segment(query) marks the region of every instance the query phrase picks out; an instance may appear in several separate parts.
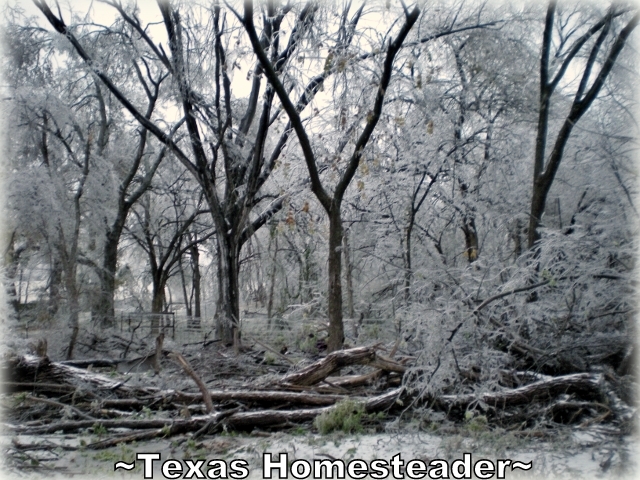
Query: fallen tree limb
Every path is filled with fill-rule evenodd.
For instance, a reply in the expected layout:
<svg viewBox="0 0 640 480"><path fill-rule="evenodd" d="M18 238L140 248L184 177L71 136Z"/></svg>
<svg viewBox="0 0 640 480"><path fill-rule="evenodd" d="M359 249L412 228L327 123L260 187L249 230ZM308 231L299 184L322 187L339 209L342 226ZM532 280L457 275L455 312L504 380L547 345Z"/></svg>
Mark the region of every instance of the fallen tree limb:
<svg viewBox="0 0 640 480"><path fill-rule="evenodd" d="M361 375L356 375L337 377L328 377L324 380L331 385L341 387L355 387L365 385L373 382L378 379L382 376L382 370L377 370L370 373Z"/></svg>
<svg viewBox="0 0 640 480"><path fill-rule="evenodd" d="M536 284L528 285L523 287L517 288L504 292L495 295L485 300L479 305L475 308L473 312L474 314L478 312L491 303L503 297L526 291L530 290L546 285L551 281L545 280Z"/></svg>
<svg viewBox="0 0 640 480"><path fill-rule="evenodd" d="M144 393L147 389L140 387L133 389L119 382L115 382L100 374L63 364L51 362L47 356L41 358L31 355L10 357L5 364L9 368L5 378L9 381L4 385L11 384L15 386L22 384L36 384L38 389L42 391L42 384L55 384L59 392L61 386L73 386L73 390L80 389L84 391L91 389L99 391L116 391L118 395L131 396Z"/></svg>
<svg viewBox="0 0 640 480"><path fill-rule="evenodd" d="M212 415L193 417L187 420L183 419L119 419L64 421L38 427L8 426L17 432L32 435L38 435L49 434L61 431L66 433L99 426L106 428L125 428L135 430L152 430L138 436L131 434L97 443L91 448L106 448L114 444L162 435L169 436L181 433L196 431L210 423L214 426L217 422L231 429L242 430L250 430L255 427L267 427L290 423L300 423L313 420L317 416L331 410L333 406L326 407L290 410L263 410L247 412L236 412L229 415L229 412L218 412ZM378 396L367 399L363 402L365 410L370 413L386 410L395 404L403 390L399 388Z"/></svg>
<svg viewBox="0 0 640 480"><path fill-rule="evenodd" d="M406 367L390 359L376 355L376 347L368 347L360 347L332 352L320 360L296 372L286 375L282 378L281 383L286 384L304 386L309 386L318 383L339 369L351 365L370 365L385 371L391 371L404 373Z"/></svg>
<svg viewBox="0 0 640 480"><path fill-rule="evenodd" d="M492 407L506 407L547 400L564 393L572 393L588 398L600 398L602 394L601 390L603 378L601 374L583 373L578 373L541 380L518 388L501 391L478 394L452 395L443 395L433 399L436 405L447 408L462 407L480 401Z"/></svg>
<svg viewBox="0 0 640 480"><path fill-rule="evenodd" d="M9 393L13 393L23 391L30 391L34 393L38 392L41 393L51 393L55 394L66 393L73 393L77 388L71 385L33 382L2 382L2 391Z"/></svg>
<svg viewBox="0 0 640 480"><path fill-rule="evenodd" d="M45 426L32 428L16 426L15 430L19 432L24 432L35 435L48 434L54 433L60 431L64 433L76 431L94 427L101 426L107 429L112 428L125 428L134 430L162 428L175 422L170 419L130 419L115 419L64 421L56 422ZM194 425L198 425L197 420L180 420L175 423L181 424L187 422L193 422Z"/></svg>
<svg viewBox="0 0 640 480"><path fill-rule="evenodd" d="M59 362L59 364L64 365L70 366L78 368L87 368L91 366L96 368L109 367L116 367L120 363L122 363L122 360L100 359L90 359L86 360L67 360Z"/></svg>
<svg viewBox="0 0 640 480"><path fill-rule="evenodd" d="M180 365L183 369L194 381L197 385L200 390L207 412L211 413L214 409L212 401L211 396L206 386L187 361L180 353L176 352L171 352L168 357L170 358Z"/></svg>
<svg viewBox="0 0 640 480"><path fill-rule="evenodd" d="M338 395L292 392L282 391L254 391L232 390L209 390L209 394L213 402L235 401L260 405L270 405L286 403L298 405L321 406L329 406L345 398L345 395ZM156 396L141 398L105 399L100 404L102 408L126 408L138 410L156 403L164 407L169 404L174 403L192 404L202 401L202 393L189 393L177 391L160 391Z"/></svg>
<svg viewBox="0 0 640 480"><path fill-rule="evenodd" d="M68 408L82 418L86 420L96 421L95 418L81 411L77 408L73 406L62 403L57 401L45 398L41 398L33 396L28 396L27 399L28 400L46 404L56 406L63 409Z"/></svg>

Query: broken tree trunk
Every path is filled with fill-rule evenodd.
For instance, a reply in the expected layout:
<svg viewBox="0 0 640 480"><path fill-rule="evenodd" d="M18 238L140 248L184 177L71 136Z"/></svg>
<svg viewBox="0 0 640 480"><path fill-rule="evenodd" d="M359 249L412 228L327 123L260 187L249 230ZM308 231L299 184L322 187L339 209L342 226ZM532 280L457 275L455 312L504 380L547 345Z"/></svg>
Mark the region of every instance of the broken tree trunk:
<svg viewBox="0 0 640 480"><path fill-rule="evenodd" d="M25 385L53 384L59 386L70 385L81 391L111 391L123 396L130 396L134 395L134 389L115 381L109 379L102 375L64 364L51 362L48 357L39 358L30 355L12 357L6 361L7 372L4 377L10 385L17 389ZM149 393L147 389L139 387L135 389L136 394Z"/></svg>
<svg viewBox="0 0 640 480"><path fill-rule="evenodd" d="M322 359L308 366L297 372L291 373L282 378L282 383L295 385L306 386L315 384L325 379L334 372L344 367L351 365L368 365L379 368L386 371L392 371L404 373L406 367L391 360L377 355L375 347L358 347L353 349L334 351Z"/></svg>
<svg viewBox="0 0 640 480"><path fill-rule="evenodd" d="M180 353L176 352L172 352L169 356L172 360L176 361L183 369L194 381L197 385L200 390L207 412L211 413L214 409L211 397L208 390L206 386L187 361Z"/></svg>

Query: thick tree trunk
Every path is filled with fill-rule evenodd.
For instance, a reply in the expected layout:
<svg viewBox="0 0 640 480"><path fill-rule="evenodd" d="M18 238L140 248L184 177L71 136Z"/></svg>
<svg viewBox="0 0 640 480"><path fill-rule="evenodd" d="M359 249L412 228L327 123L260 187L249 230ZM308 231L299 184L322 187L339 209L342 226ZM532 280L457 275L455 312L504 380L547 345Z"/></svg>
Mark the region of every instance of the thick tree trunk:
<svg viewBox="0 0 640 480"><path fill-rule="evenodd" d="M219 267L218 271L219 291L219 298L216 315L216 325L218 338L220 338L225 345L230 345L234 343L234 338L238 335L239 317L239 285L238 281L239 275L239 247L228 236L218 235L218 247Z"/></svg>
<svg viewBox="0 0 640 480"><path fill-rule="evenodd" d="M92 313L92 319L104 328L114 325L115 312L114 308L115 280L117 268L118 250L117 252L120 237L120 231L119 233L107 235L102 263L102 267L99 273L100 291Z"/></svg>
<svg viewBox="0 0 640 480"><path fill-rule="evenodd" d="M96 302L93 306L92 317L96 322L104 328L113 326L115 322L115 317L114 300L116 285L115 281L116 277L118 257L118 247L129 209L121 206L116 218L114 222L106 232L102 263L102 267L99 273L100 290L98 298Z"/></svg>
<svg viewBox="0 0 640 480"><path fill-rule="evenodd" d="M158 333L160 325L160 314L163 314L165 303L165 293L166 279L161 277L159 278L154 278L153 282L153 286L151 310L151 318L150 325L151 333L154 334Z"/></svg>
<svg viewBox="0 0 640 480"><path fill-rule="evenodd" d="M163 313L163 309L165 302L165 292L166 280L162 274L153 279L153 289L152 296L151 313L158 314Z"/></svg>
<svg viewBox="0 0 640 480"><path fill-rule="evenodd" d="M331 352L342 349L344 338L344 332L342 306L342 289L341 278L342 274L341 261L342 239L343 235L342 224L339 205L334 204L329 216L330 223L329 242L328 275L329 279L328 296L329 332L329 336L327 344L328 351Z"/></svg>
<svg viewBox="0 0 640 480"><path fill-rule="evenodd" d="M164 288L162 287L155 287L154 285L154 289L152 298L151 313L158 314L163 313L164 299L165 301Z"/></svg>

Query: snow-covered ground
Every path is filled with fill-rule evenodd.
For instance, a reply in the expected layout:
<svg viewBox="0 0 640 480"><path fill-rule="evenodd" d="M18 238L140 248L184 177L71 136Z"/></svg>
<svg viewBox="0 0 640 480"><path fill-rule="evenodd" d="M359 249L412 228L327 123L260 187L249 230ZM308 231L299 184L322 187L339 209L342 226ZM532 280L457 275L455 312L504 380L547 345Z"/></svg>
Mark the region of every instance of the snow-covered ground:
<svg viewBox="0 0 640 480"><path fill-rule="evenodd" d="M616 438L600 428L591 429L567 431L554 436L552 440L519 437L511 433L492 433L470 436L415 433L390 433L370 435L353 435L335 434L324 436L300 431L300 436L289 433L238 436L221 435L197 441L190 440L185 437L126 445L99 451L81 449L65 451L63 445L76 446L93 442L93 437L55 435L46 437L2 436L6 465L2 472L9 478L144 478L144 461L135 457L140 453L159 453L161 460L153 462L153 478L163 478L161 464L169 459L182 460L183 474L174 478L185 478L188 471L183 459L191 459L194 464L199 460L206 460L200 468L204 475L217 473L212 468L220 463L209 465L209 461L224 460L229 467L227 474L232 474L231 461L245 461L249 480L265 478L264 454L270 454L274 463L281 459L279 453L287 453L287 464L303 468L297 460L305 460L312 466L314 460L343 461L346 466L357 458L370 465L373 460L381 460L383 466L399 453L404 466L396 472L389 466L389 478L409 478L403 467L411 460L420 460L427 464L436 459L448 461L450 466L457 460L464 460L464 454L469 453L472 468L478 460L487 459L495 462L499 459L533 465L530 471L505 468L505 478L637 478L640 442L638 437ZM14 455L29 455L32 468L17 470L11 467ZM135 462L135 468L129 472L122 469L114 472L114 466L117 461ZM16 443L22 446L35 443L51 445L49 450L16 449ZM463 462L458 462L460 475L465 473ZM273 469L273 478L279 478L278 469ZM289 479L297 478L289 473Z"/></svg>

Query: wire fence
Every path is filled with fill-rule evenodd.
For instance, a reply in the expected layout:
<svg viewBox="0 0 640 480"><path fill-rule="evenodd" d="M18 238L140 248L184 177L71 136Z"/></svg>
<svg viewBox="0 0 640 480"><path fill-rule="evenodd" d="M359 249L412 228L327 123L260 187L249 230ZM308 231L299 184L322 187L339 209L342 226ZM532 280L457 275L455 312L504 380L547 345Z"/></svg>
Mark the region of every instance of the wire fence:
<svg viewBox="0 0 640 480"><path fill-rule="evenodd" d="M266 313L246 311L241 312L239 325L242 339L247 345L256 342L279 348L285 347L312 350L328 336L328 319L315 315L311 315L302 311L294 311L286 315L280 315L269 318ZM142 340L150 340L161 332L165 333L165 339L170 339L177 345L195 345L199 343L205 344L216 339L216 322L213 316L195 317L173 312L163 313L133 312L121 312L116 315L112 324L114 329ZM381 341L394 341L398 334L398 329L394 322L380 318L362 318L358 319L344 318L345 343L352 346ZM41 333L51 327L34 321L24 322L17 327L24 339ZM80 316L80 330L91 331L101 330L100 326L93 320L90 312L82 312Z"/></svg>

